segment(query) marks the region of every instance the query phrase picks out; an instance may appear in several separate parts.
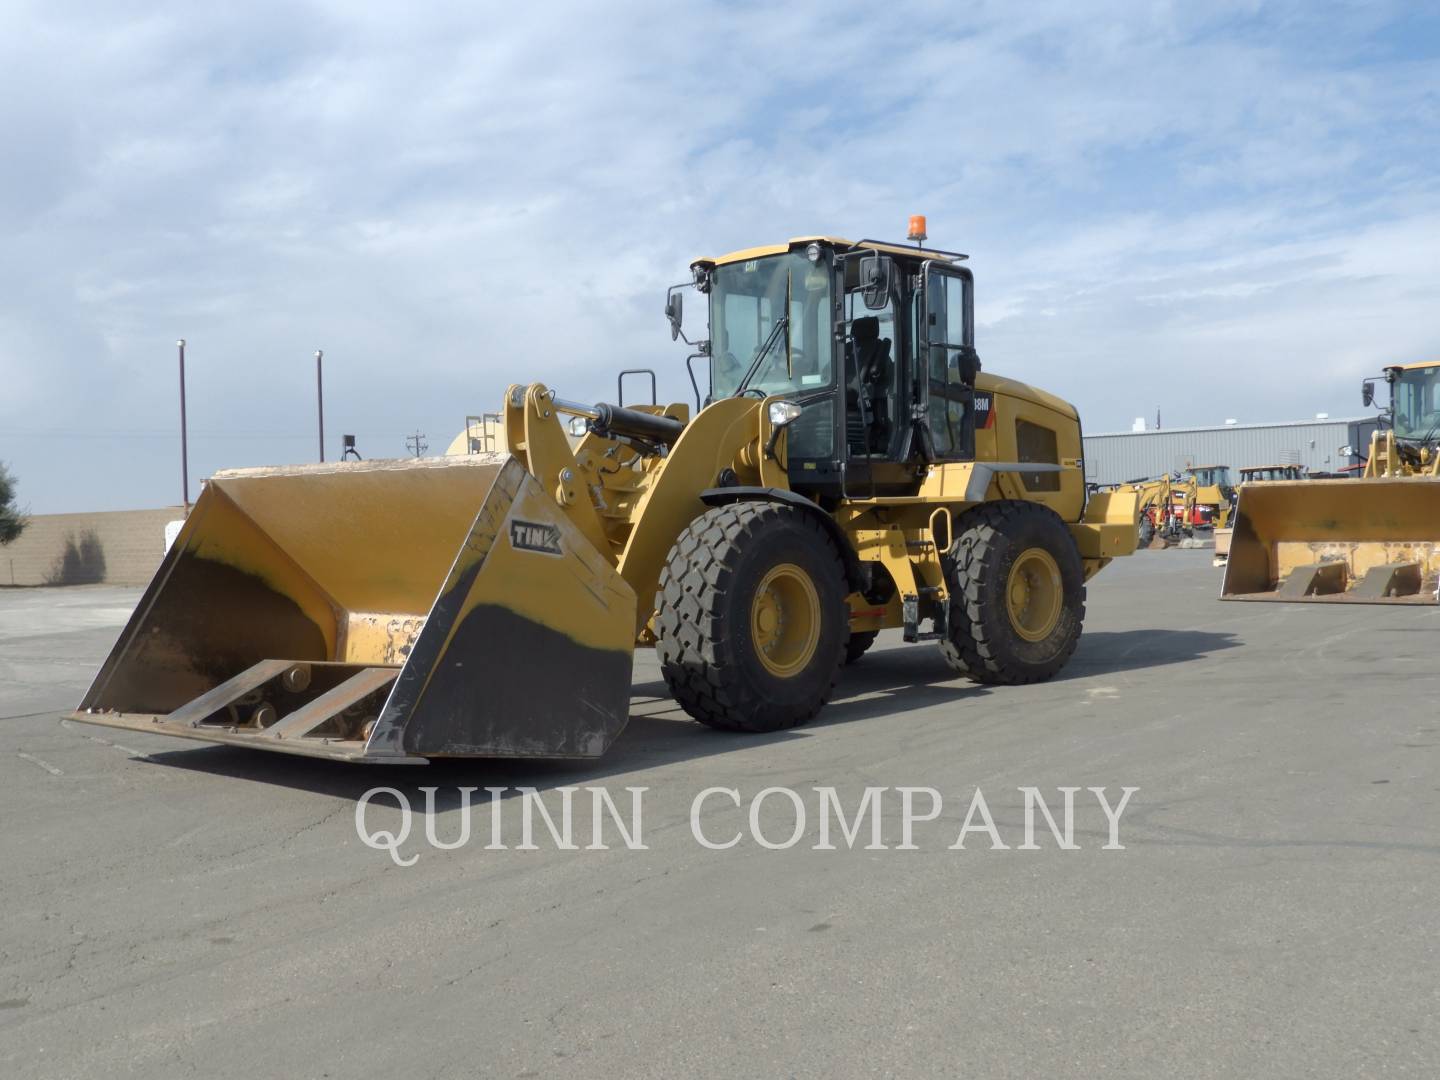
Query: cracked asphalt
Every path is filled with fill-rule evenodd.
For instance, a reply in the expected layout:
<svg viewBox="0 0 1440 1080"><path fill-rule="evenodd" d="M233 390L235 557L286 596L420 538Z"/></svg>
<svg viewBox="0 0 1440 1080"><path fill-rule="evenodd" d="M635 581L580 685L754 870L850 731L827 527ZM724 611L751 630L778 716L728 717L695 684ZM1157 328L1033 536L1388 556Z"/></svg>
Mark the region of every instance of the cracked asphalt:
<svg viewBox="0 0 1440 1080"><path fill-rule="evenodd" d="M819 723L768 738L721 735L689 722L665 697L651 653L638 654L630 727L606 759L587 764L468 761L386 770L187 743L65 722L138 596L138 589L0 590L0 1076L26 1077L679 1076L1440 1076L1440 609L1222 604L1208 552L1170 550L1119 561L1091 583L1086 636L1064 677L1043 686L983 690L953 679L933 649L888 638L847 675ZM537 824L536 850L521 850L522 798L476 803L471 841L451 851L429 846L418 814L400 866L356 837L356 800L382 784L423 805L422 785L437 787L436 837L460 838L460 787L536 787L550 810L575 785L577 850L562 850ZM816 788L830 786L850 814L868 787L881 787L882 845L818 849ZM643 850L584 850L593 826L586 786L603 786L627 809L626 787L643 787ZM748 835L749 799L774 785L800 792L809 815L796 847L769 851ZM1024 786L1037 787L1057 811L1060 786L1078 787L1073 851L1039 824L1035 850L1024 850ZM945 799L939 818L914 823L915 850L901 850L900 786L934 787ZM1118 824L1123 850L1105 850L1107 824L1084 787L1137 787ZM707 787L737 788L744 806L707 801L706 835L738 844L711 852L691 835L690 804ZM1006 850L971 832L965 850L950 849L978 787ZM772 840L789 834L794 808L768 797L759 819ZM399 829L401 812L384 798L366 812L372 828ZM497 806L503 849L487 850Z"/></svg>

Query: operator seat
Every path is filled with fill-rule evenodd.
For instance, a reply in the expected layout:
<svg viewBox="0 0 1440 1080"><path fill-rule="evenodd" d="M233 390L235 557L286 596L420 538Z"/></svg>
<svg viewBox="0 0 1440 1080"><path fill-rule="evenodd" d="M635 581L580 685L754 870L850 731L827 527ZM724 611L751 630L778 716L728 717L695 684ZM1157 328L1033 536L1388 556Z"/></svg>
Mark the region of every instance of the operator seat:
<svg viewBox="0 0 1440 1080"><path fill-rule="evenodd" d="M847 413L846 418L847 441L852 455L864 455L871 452L882 452L888 447L892 426L890 411L890 392L893 386L894 364L890 354L891 340L879 337L879 319L873 315L853 319L851 326L852 348L850 352L846 384Z"/></svg>

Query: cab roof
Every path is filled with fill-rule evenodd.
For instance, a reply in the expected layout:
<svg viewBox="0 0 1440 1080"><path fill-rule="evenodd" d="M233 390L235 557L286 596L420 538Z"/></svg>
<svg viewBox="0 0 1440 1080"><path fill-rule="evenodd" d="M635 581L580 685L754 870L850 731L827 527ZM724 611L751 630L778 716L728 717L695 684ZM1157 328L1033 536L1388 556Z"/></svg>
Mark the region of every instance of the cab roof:
<svg viewBox="0 0 1440 1080"><path fill-rule="evenodd" d="M840 237L821 235L794 238L785 243L753 247L736 251L715 258L703 257L692 260L691 266L719 266L793 251L814 242L838 248L852 248L855 242ZM866 242L865 247L887 254L915 259L931 259L949 262L966 257L955 253L885 242Z"/></svg>
<svg viewBox="0 0 1440 1080"><path fill-rule="evenodd" d="M1392 365L1406 371L1431 368L1440 367L1440 359L1429 359L1406 364Z"/></svg>

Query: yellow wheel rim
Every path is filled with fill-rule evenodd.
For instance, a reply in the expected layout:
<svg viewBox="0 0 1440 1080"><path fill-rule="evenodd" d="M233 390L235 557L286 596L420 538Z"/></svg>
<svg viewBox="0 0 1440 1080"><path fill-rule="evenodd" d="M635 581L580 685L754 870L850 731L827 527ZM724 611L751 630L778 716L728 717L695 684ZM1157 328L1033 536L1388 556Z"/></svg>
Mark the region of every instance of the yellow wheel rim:
<svg viewBox="0 0 1440 1080"><path fill-rule="evenodd" d="M773 567L762 579L752 600L751 631L757 656L768 672L780 678L788 678L803 670L813 658L818 644L821 616L818 594L808 574L795 564L785 563Z"/></svg>
<svg viewBox="0 0 1440 1080"><path fill-rule="evenodd" d="M1048 552L1040 548L1031 548L1021 552L1012 565L1006 584L1006 604L1012 626L1021 637L1029 641L1041 641L1052 633L1059 621L1063 605L1063 588L1058 564Z"/></svg>

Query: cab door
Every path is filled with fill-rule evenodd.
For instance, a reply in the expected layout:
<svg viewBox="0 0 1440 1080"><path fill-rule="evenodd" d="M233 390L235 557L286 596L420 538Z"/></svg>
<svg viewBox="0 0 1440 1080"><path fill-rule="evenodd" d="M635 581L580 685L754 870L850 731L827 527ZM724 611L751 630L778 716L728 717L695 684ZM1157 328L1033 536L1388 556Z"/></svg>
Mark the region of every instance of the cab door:
<svg viewBox="0 0 1440 1080"><path fill-rule="evenodd" d="M927 456L936 461L973 460L975 448L974 380L979 366L974 347L973 301L973 278L968 270L950 263L927 261L922 264L912 323L916 380L928 432Z"/></svg>

